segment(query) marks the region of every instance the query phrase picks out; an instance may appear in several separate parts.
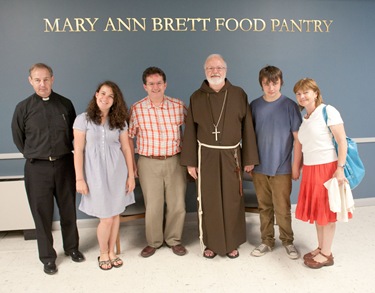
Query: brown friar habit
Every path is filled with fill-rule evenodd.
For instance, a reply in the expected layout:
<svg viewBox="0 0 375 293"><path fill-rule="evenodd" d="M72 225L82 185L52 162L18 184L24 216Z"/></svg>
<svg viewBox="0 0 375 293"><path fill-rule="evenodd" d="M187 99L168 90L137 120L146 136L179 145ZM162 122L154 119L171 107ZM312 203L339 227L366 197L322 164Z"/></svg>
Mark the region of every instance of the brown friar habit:
<svg viewBox="0 0 375 293"><path fill-rule="evenodd" d="M240 193L238 172L236 172L237 166L235 155L237 153L239 166L242 170L244 165L253 165L259 163L256 141L251 114L246 93L239 87L233 86L227 79L224 86L218 93L210 88L207 81L203 82L200 88L191 95L190 100L181 156L181 165L198 167L198 142L213 146L223 147L228 146L236 146L240 141L243 146L232 149L201 148L201 200L203 213L202 217L203 241L205 246L220 255L224 255L236 249L246 241L246 229L244 205L244 200ZM217 141L214 132L214 124L217 124L224 101L225 95L227 95L225 106L217 130Z"/></svg>

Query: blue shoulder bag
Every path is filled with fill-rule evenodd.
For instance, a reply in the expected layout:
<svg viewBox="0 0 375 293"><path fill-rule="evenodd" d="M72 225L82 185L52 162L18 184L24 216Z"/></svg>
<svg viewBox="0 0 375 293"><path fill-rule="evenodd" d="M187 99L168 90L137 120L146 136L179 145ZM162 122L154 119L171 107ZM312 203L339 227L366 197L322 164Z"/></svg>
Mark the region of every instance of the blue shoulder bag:
<svg viewBox="0 0 375 293"><path fill-rule="evenodd" d="M347 143L347 151L346 162L344 166L344 172L345 176L349 183L351 189L353 189L359 185L365 175L365 169L363 164L359 156L357 145L355 141L348 137L346 137ZM328 118L326 109L326 105L323 109L323 116L327 125ZM338 153L338 145L332 134L332 140L336 150L337 155ZM327 126L331 133L332 133L328 125Z"/></svg>

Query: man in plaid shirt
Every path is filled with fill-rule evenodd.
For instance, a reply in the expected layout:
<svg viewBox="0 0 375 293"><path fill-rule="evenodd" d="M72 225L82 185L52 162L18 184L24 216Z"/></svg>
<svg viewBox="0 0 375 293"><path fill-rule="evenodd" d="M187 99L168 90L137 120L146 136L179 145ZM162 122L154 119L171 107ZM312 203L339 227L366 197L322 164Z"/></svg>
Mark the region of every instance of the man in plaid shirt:
<svg viewBox="0 0 375 293"><path fill-rule="evenodd" d="M156 250L162 246L164 242L177 255L186 255L186 248L180 243L184 224L185 214L186 169L180 165L180 158L182 135L182 127L185 123L187 112L187 107L181 100L169 97L164 94L167 87L166 74L158 67L149 67L143 73L143 86L148 96L137 102L131 108L131 116L129 124L129 136L136 139L137 148L139 156L135 174L138 174L146 206L145 226L148 245L142 250L141 256L148 257L154 254ZM130 140L132 145L134 140Z"/></svg>

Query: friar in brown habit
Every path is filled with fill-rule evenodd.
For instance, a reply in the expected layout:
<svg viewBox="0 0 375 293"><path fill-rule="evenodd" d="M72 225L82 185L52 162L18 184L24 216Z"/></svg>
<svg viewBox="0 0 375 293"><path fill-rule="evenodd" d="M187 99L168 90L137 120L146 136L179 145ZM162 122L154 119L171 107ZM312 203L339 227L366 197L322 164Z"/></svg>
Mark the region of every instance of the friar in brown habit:
<svg viewBox="0 0 375 293"><path fill-rule="evenodd" d="M259 162L255 135L249 106L246 93L239 87L232 85L226 78L227 65L224 59L219 54L213 54L208 57L205 63L205 69L206 79L198 90L193 93L190 100L181 156L181 164L187 166L190 176L197 180L199 222L201 247L204 257L213 258L217 254L234 258L239 256L238 247L246 241L246 228L244 204L242 193L242 165L247 173Z"/></svg>

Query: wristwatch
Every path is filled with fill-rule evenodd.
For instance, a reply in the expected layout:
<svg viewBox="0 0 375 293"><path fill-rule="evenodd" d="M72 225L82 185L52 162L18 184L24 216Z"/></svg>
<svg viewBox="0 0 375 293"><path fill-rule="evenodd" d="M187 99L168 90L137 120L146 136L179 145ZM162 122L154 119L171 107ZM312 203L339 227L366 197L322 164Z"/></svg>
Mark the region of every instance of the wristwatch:
<svg viewBox="0 0 375 293"><path fill-rule="evenodd" d="M345 168L346 164L340 165L339 164L336 166L343 168Z"/></svg>

